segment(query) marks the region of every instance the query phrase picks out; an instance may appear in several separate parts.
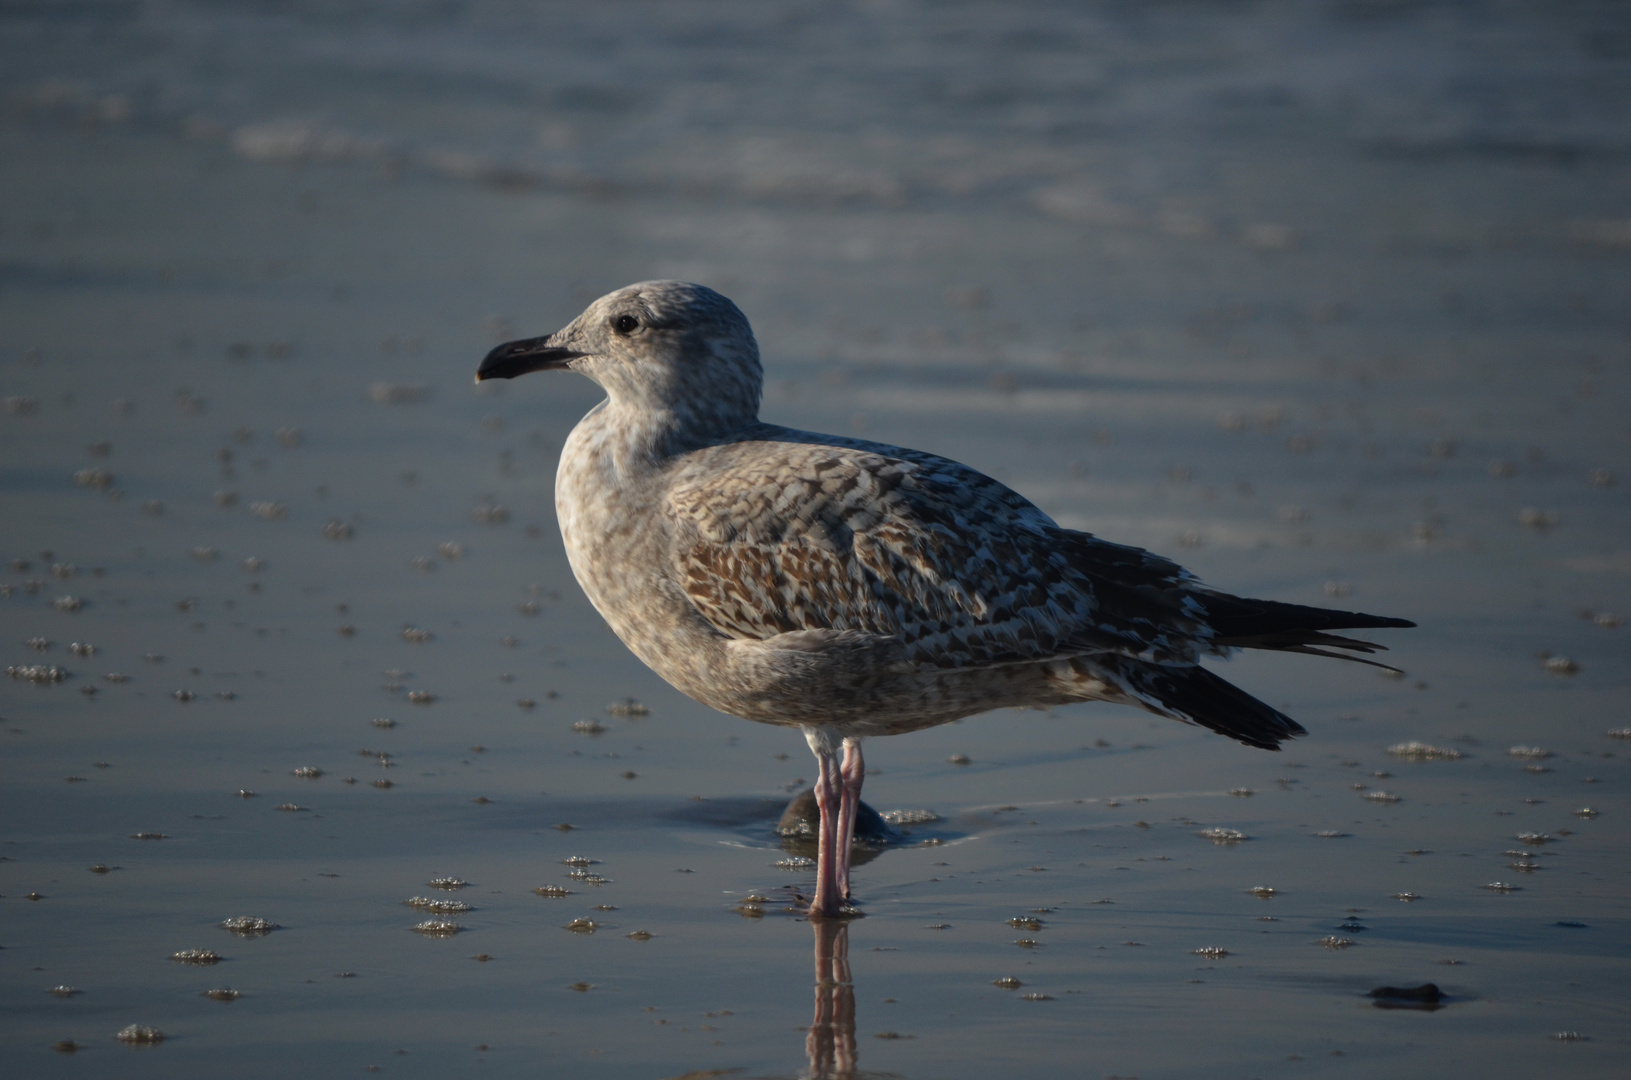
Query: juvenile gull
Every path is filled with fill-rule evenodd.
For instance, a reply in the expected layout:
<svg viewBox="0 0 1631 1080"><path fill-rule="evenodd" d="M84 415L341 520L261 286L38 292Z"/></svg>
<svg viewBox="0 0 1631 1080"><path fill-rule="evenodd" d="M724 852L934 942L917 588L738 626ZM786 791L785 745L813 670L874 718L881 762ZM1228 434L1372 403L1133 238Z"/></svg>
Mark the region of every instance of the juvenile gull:
<svg viewBox="0 0 1631 1080"><path fill-rule="evenodd" d="M1248 647L1353 659L1382 647L1327 632L1342 628L1411 627L1411 621L1234 597L1208 588L1186 570L1159 556L1061 527L1023 497L967 466L923 452L858 439L802 432L759 421L762 369L751 326L731 301L703 285L651 280L608 293L556 334L500 345L480 363L478 381L567 368L594 380L609 395L577 424L563 448L556 481L556 507L570 565L592 604L637 657L682 692L726 714L801 729L818 760L819 860L812 916L842 915L849 899L850 840L864 775L861 739L913 731L1004 706L1045 706L1095 699L1133 705L1270 750L1305 729L1198 665L1198 658Z"/></svg>

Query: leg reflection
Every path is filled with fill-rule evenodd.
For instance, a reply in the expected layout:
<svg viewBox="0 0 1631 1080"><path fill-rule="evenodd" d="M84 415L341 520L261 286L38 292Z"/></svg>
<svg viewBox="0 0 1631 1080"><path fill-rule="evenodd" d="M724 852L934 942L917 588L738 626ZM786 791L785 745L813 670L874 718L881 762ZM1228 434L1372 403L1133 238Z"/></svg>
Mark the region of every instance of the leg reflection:
<svg viewBox="0 0 1631 1080"><path fill-rule="evenodd" d="M855 1001L848 957L848 924L846 920L814 918L810 921L814 932L815 1004L814 1018L808 1032L806 1046L809 1063L809 1080L848 1080L856 1076Z"/></svg>

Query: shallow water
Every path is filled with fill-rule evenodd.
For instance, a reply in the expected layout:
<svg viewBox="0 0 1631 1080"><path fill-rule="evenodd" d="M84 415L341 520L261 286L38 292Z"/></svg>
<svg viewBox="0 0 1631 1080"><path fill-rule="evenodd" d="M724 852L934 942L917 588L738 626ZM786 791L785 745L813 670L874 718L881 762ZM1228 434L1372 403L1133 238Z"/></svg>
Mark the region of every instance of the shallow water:
<svg viewBox="0 0 1631 1080"><path fill-rule="evenodd" d="M1631 1043L1627 740L1631 555L1628 32L1618 9L1384 4L1044 7L684 5L328 7L102 4L0 11L0 557L0 655L6 668L58 665L63 681L0 680L0 1040L7 1075L442 1074L606 1076L978 1076L1621 1075ZM1277 755L1112 706L997 713L867 747L872 805L936 812L856 873L864 919L814 928L789 910L808 882L771 829L814 766L798 734L718 716L667 688L621 648L576 590L555 533L550 486L560 441L597 392L565 375L472 389L469 376L493 340L554 330L599 292L658 275L700 279L732 295L753 321L766 357L768 419L935 449L1004 479L1067 524L1166 552L1229 591L1415 618L1419 630L1381 634L1405 678L1306 658L1241 656L1223 670L1310 729ZM1375 1008L1370 989L1434 982L1449 996L1435 1011ZM1408 761L1387 748L1416 739L1463 755ZM280 927L253 938L217 926L247 914ZM153 1047L114 1040L131 1023L166 1033ZM403 906L424 895L471 905L455 915ZM173 962L181 949L215 950L214 967ZM430 917L459 923L450 937L411 932Z"/></svg>

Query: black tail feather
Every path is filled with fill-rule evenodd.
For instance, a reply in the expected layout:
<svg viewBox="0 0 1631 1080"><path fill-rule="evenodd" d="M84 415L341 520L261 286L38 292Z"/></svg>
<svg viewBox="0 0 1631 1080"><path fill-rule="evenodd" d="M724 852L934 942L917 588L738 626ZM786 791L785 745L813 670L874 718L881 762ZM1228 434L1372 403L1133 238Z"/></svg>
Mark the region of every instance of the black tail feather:
<svg viewBox="0 0 1631 1080"><path fill-rule="evenodd" d="M1372 654L1386 647L1329 631L1370 628L1407 628L1416 625L1408 620L1236 597L1217 592L1196 591L1189 594L1205 608L1204 622L1214 631L1210 644L1217 652L1239 647L1298 653L1353 661L1394 671L1398 669L1351 654ZM1123 658L1117 669L1123 688L1152 712L1200 725L1253 747L1277 750L1283 741L1307 733L1295 721L1205 669L1196 665L1162 664Z"/></svg>
<svg viewBox="0 0 1631 1080"><path fill-rule="evenodd" d="M1367 665L1398 675L1404 674L1402 670L1391 665L1343 653L1331 652L1305 645L1285 645L1275 647L1277 651L1289 652L1335 659ZM1369 652L1382 646L1372 646L1359 651ZM1368 645L1371 643L1358 643Z"/></svg>
<svg viewBox="0 0 1631 1080"><path fill-rule="evenodd" d="M1122 665L1120 670L1126 685L1146 707L1162 715L1192 722L1251 746L1276 751L1281 742L1307 733L1298 723L1200 666L1173 666L1131 662Z"/></svg>
<svg viewBox="0 0 1631 1080"><path fill-rule="evenodd" d="M1313 632L1348 629L1391 628L1410 628L1417 625L1408 620L1279 602L1238 597L1216 592L1203 592L1194 594L1206 609L1206 620L1214 629L1220 639L1269 637L1294 631Z"/></svg>
<svg viewBox="0 0 1631 1080"><path fill-rule="evenodd" d="M1367 654L1385 650L1385 646L1326 632L1333 630L1381 628L1409 628L1417 625L1408 620L1270 601L1247 599L1219 593L1206 593L1198 596L1206 611L1206 621L1214 631L1212 645L1219 649L1235 647L1307 653L1367 663L1394 670L1386 665L1361 660L1357 657L1310 648L1320 646Z"/></svg>

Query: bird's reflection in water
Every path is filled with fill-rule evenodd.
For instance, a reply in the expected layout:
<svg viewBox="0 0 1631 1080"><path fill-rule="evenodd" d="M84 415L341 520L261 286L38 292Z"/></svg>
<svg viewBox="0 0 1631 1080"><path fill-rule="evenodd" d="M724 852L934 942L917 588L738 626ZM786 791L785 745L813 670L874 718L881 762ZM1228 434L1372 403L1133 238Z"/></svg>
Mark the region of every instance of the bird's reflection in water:
<svg viewBox="0 0 1631 1080"><path fill-rule="evenodd" d="M900 1074L885 1072L863 1072L858 1069L855 992L848 957L849 920L841 918L810 920L814 936L814 1015L806 1037L808 1069L799 1080L901 1080Z"/></svg>
<svg viewBox="0 0 1631 1080"><path fill-rule="evenodd" d="M843 919L816 918L811 920L814 936L815 1010L806 1040L810 1080L853 1080L856 1076L855 997L848 956L848 921Z"/></svg>

